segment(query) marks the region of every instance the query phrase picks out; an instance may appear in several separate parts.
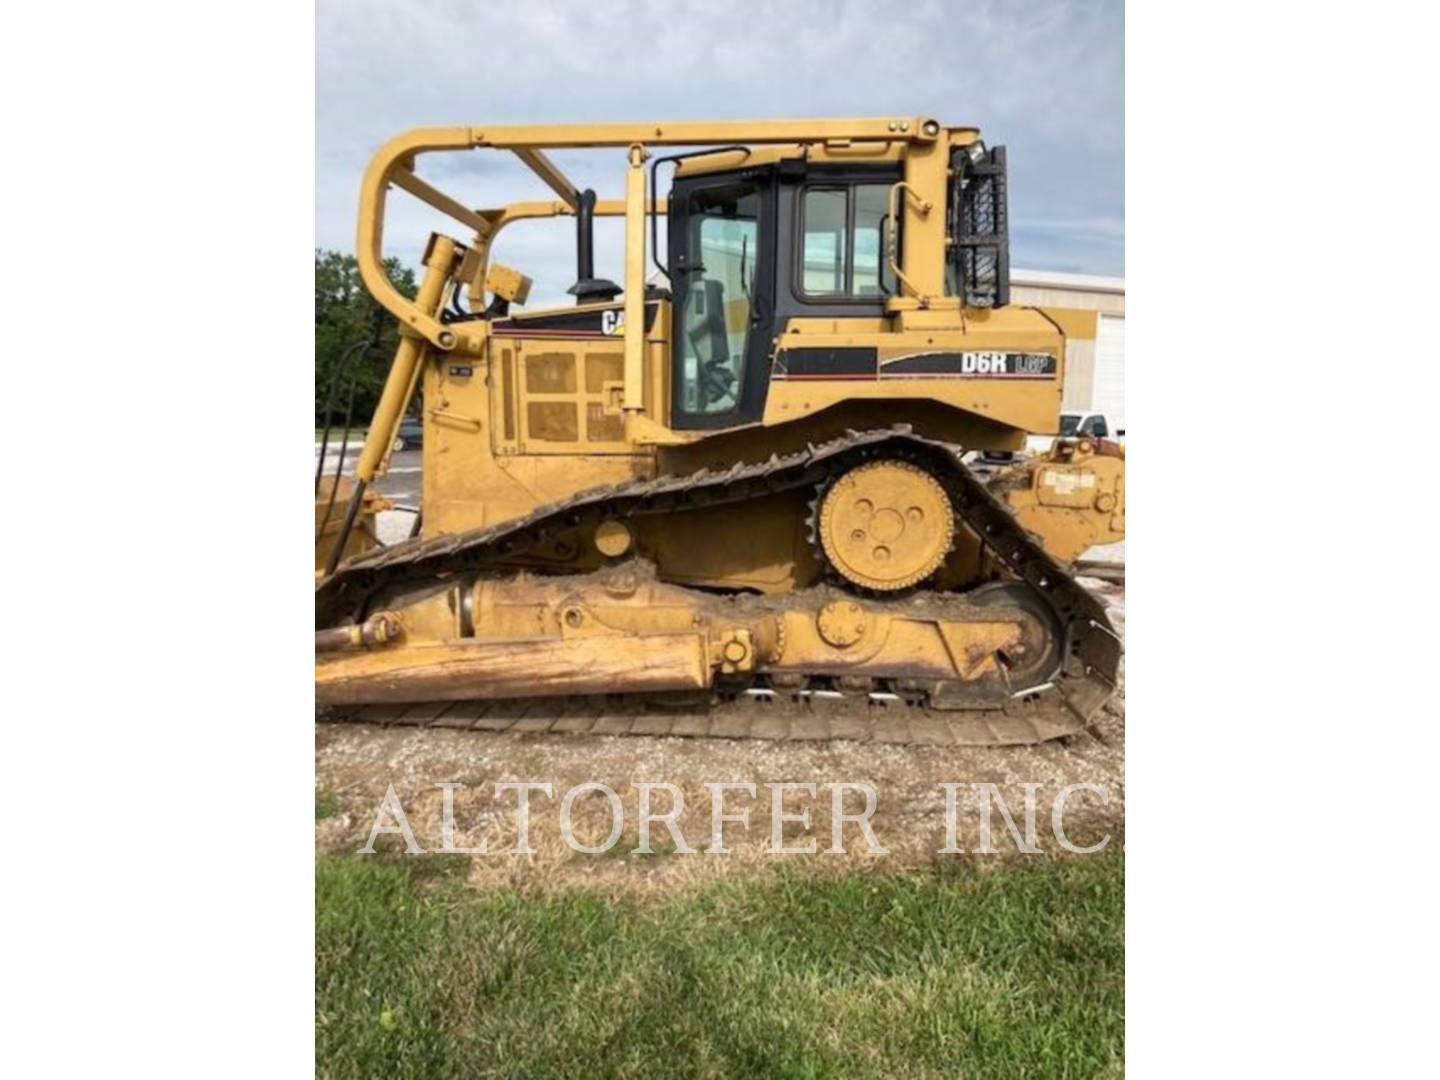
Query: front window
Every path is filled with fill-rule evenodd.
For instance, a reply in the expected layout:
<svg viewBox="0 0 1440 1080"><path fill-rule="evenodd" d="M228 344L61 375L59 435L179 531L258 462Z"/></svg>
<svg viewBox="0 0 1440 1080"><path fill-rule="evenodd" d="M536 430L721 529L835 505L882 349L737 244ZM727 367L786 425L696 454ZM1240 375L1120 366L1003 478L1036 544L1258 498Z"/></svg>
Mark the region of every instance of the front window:
<svg viewBox="0 0 1440 1080"><path fill-rule="evenodd" d="M688 200L688 263L680 269L688 275L680 319L680 384L682 410L692 414L720 414L736 409L742 388L758 253L759 188L751 183L737 183L693 192Z"/></svg>
<svg viewBox="0 0 1440 1080"><path fill-rule="evenodd" d="M1070 437L1075 435L1077 431L1081 417L1077 414L1062 414L1060 418L1059 435L1063 437Z"/></svg>

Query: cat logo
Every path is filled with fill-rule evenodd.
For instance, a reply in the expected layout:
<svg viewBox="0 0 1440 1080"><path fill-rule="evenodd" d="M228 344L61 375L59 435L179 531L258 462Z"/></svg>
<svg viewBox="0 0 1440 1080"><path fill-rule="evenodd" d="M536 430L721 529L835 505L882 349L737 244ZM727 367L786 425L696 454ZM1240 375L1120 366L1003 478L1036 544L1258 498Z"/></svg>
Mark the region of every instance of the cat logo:
<svg viewBox="0 0 1440 1080"><path fill-rule="evenodd" d="M623 334L625 318L623 310L607 310L602 312L601 325L602 333L611 336Z"/></svg>

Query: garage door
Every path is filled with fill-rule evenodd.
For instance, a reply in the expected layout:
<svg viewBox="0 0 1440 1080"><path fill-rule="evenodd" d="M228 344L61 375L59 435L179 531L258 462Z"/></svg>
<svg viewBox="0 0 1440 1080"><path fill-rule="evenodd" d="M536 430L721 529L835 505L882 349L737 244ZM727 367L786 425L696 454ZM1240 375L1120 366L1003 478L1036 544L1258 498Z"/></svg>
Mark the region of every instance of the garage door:
<svg viewBox="0 0 1440 1080"><path fill-rule="evenodd" d="M1091 410L1105 413L1110 422L1112 432L1125 429L1125 317L1101 314L1097 328L1095 370Z"/></svg>

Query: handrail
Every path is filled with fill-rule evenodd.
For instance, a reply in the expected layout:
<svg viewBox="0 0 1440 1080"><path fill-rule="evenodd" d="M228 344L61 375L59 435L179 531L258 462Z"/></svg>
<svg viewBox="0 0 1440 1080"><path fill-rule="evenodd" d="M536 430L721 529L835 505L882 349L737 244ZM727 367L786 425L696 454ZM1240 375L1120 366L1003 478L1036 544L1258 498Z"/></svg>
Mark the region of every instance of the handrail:
<svg viewBox="0 0 1440 1080"><path fill-rule="evenodd" d="M927 216L933 207L931 201L924 199L907 181L898 181L890 187L887 197L887 212L888 224L886 238L887 262L898 283L909 289L912 294L920 300L922 306L928 306L929 299L903 274L897 262L898 246L898 208L896 204L896 197L902 190L917 201L917 208L922 217Z"/></svg>

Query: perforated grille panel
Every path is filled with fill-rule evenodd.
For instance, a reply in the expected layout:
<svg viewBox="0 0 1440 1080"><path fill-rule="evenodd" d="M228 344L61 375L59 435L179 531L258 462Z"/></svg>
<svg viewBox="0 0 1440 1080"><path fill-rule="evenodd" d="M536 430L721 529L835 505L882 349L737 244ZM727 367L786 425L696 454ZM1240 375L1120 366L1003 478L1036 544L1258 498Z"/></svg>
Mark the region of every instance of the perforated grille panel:
<svg viewBox="0 0 1440 1080"><path fill-rule="evenodd" d="M954 241L954 259L961 295L968 306L990 308L1004 306L1009 303L1009 266L1005 147L989 148L979 163L972 162L963 148L956 151L951 161L961 182L953 184L949 228Z"/></svg>

